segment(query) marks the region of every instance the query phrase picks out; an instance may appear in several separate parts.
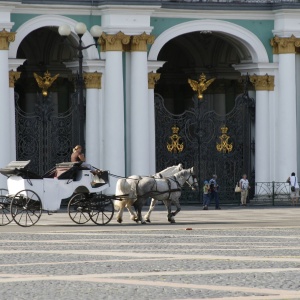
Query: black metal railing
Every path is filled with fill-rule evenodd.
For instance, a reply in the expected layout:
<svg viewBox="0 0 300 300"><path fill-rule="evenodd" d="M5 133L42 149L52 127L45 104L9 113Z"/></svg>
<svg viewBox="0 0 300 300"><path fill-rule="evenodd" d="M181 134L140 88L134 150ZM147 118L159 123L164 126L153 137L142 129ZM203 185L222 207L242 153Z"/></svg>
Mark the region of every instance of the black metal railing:
<svg viewBox="0 0 300 300"><path fill-rule="evenodd" d="M291 205L290 186L287 182L276 182L256 182L255 184L251 184L251 188L247 199L247 203L251 206L278 206ZM241 193L235 193L235 186L221 186L219 190L220 205L227 205L236 206L240 205ZM184 191L180 200L180 203L184 205L198 205L198 204L202 205L203 201L202 188L200 185L200 189L196 192L188 192ZM210 204L213 208L214 204L214 200Z"/></svg>
<svg viewBox="0 0 300 300"><path fill-rule="evenodd" d="M272 181L274 182L259 182L255 183L254 190L254 196L251 200L250 198L250 203L254 205L274 205L272 206L279 205L290 205L291 203L290 191L290 187L288 183L284 182L276 182Z"/></svg>

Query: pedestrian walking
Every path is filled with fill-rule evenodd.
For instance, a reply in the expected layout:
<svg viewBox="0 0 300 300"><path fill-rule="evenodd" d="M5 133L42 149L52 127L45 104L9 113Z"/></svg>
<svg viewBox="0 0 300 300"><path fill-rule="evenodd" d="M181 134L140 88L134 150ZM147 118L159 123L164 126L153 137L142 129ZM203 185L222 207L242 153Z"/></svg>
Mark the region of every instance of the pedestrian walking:
<svg viewBox="0 0 300 300"><path fill-rule="evenodd" d="M247 206L247 201L248 191L250 188L249 182L246 174L243 174L242 178L239 182L239 185L241 189L241 205L243 206Z"/></svg>
<svg viewBox="0 0 300 300"><path fill-rule="evenodd" d="M287 182L289 183L290 187L290 193L291 201L291 205L296 205L298 201L299 195L299 188L298 179L294 172L292 172L290 177L288 177Z"/></svg>
<svg viewBox="0 0 300 300"><path fill-rule="evenodd" d="M213 175L209 182L210 190L210 201L214 200L215 202L215 209L221 209L219 203L219 185L217 183L217 175Z"/></svg>
<svg viewBox="0 0 300 300"><path fill-rule="evenodd" d="M204 181L203 192L203 210L208 210L208 208L210 201L209 193L210 187L208 181Z"/></svg>

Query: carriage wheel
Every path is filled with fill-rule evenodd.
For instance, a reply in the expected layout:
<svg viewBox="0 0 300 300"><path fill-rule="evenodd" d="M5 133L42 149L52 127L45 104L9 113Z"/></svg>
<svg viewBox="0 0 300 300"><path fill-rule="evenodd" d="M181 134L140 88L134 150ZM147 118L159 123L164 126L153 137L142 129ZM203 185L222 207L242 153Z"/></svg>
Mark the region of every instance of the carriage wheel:
<svg viewBox="0 0 300 300"><path fill-rule="evenodd" d="M12 220L11 214L10 211L10 201L9 197L5 196L8 194L8 190L6 189L0 189L0 226L8 225Z"/></svg>
<svg viewBox="0 0 300 300"><path fill-rule="evenodd" d="M83 224L87 223L90 219L89 211L90 211L89 205L89 201L87 199L86 195L82 193L78 193L73 196L70 200L68 204L68 213L72 221L78 224Z"/></svg>
<svg viewBox="0 0 300 300"><path fill-rule="evenodd" d="M105 197L107 196L104 195L96 195L91 199L90 216L91 219L95 224L100 225L105 225L109 223L113 217L114 213L114 206L112 200Z"/></svg>
<svg viewBox="0 0 300 300"><path fill-rule="evenodd" d="M16 194L11 201L10 209L11 213L13 219L19 226L26 227L32 226L37 223L40 218L42 214L42 203L40 198L34 191L30 190L22 190Z"/></svg>

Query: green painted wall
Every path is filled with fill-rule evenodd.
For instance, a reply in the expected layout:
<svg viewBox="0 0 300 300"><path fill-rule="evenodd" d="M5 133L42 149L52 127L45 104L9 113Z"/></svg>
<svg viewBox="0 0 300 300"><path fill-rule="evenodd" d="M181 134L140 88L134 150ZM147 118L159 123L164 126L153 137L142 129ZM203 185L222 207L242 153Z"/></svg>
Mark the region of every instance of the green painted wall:
<svg viewBox="0 0 300 300"><path fill-rule="evenodd" d="M230 22L245 28L252 32L259 38L265 47L269 57L270 62L273 62L272 48L270 44L270 40L273 36L272 31L274 28L274 20L221 20L223 21ZM183 19L175 18L158 18L154 17L156 18L151 18L151 24L154 28L152 34L157 37L166 30L176 25L186 22L197 20L200 19L195 19L181 18Z"/></svg>

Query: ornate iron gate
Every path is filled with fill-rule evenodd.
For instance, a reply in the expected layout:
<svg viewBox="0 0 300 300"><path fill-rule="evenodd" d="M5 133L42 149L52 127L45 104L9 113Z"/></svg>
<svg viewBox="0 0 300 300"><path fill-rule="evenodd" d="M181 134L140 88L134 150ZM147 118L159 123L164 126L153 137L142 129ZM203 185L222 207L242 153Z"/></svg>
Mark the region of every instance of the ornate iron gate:
<svg viewBox="0 0 300 300"><path fill-rule="evenodd" d="M213 174L217 174L220 187L220 195L221 203L238 203L239 200L235 198L234 188L236 183L241 177L243 173L247 174L250 182L254 182L254 166L253 168L254 146L253 130L254 124L254 100L248 97L248 92L237 97L235 101L235 105L231 112L225 115L218 115L213 111L208 109L208 104L204 101L199 101L196 96L193 99L194 106L180 115L171 114L165 107L163 98L159 94L155 94L156 124L160 124L156 128L156 164L157 170L161 170L171 165L182 163L186 169L194 165L198 171L199 187L199 191L197 195L193 192L186 190L183 194L182 199L182 203L198 203L202 202L202 186L204 180L209 180Z"/></svg>
<svg viewBox="0 0 300 300"><path fill-rule="evenodd" d="M33 112L25 112L22 108L18 94L15 95L16 129L16 134L17 160L31 160L30 169L35 172L41 175L53 167L57 163L66 161L70 161L71 149L81 140L79 136L80 114L77 103L79 101L76 93L71 96L69 109L63 113L55 113L53 101L50 93L48 97L43 97L38 93Z"/></svg>

